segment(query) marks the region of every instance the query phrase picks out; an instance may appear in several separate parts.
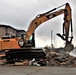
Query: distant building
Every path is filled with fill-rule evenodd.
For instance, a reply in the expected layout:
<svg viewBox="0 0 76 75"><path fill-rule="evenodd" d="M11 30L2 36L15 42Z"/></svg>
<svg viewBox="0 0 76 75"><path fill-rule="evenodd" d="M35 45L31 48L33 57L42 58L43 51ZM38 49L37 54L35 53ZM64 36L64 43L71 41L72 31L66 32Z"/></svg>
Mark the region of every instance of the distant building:
<svg viewBox="0 0 76 75"><path fill-rule="evenodd" d="M13 35L18 37L22 35L20 34L23 34L27 31L23 30L19 30L12 27L8 25L0 25L0 39L3 35L4 36L7 34Z"/></svg>

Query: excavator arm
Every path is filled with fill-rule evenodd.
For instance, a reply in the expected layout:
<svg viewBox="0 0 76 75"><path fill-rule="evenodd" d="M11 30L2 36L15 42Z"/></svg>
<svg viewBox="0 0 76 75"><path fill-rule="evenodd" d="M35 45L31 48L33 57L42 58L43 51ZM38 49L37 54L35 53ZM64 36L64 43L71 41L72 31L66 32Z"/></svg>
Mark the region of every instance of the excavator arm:
<svg viewBox="0 0 76 75"><path fill-rule="evenodd" d="M26 34L27 34L25 40L28 41L29 39L29 38L38 26L47 21L63 13L64 12L63 8L62 10L56 12L45 14L41 14L37 16L36 17L32 22L31 22Z"/></svg>
<svg viewBox="0 0 76 75"><path fill-rule="evenodd" d="M71 43L73 38L73 34L72 21L71 8L69 4L66 4L66 6L64 10L64 17L63 30L63 35L61 36L60 34L56 34L59 36L64 40L66 41L66 44ZM71 28L71 37L70 37L69 36L70 26ZM70 39L69 41L69 37Z"/></svg>
<svg viewBox="0 0 76 75"><path fill-rule="evenodd" d="M71 17L71 8L70 5L67 3L61 6L58 7L51 10L45 13L37 15L36 18L30 23L28 30L27 30L26 37L25 37L26 44L32 34L34 33L35 30L37 27L43 23L55 17L56 17L62 14L64 14L64 23L63 23L63 35L60 34L56 34L64 40L66 41L66 44L69 42L71 43L73 38L73 29L72 29L72 17ZM71 26L71 37L70 37L71 39L69 40L69 31ZM65 5L65 8L64 9L57 10L59 8ZM57 11L56 11L57 10ZM71 25L70 24L71 24Z"/></svg>

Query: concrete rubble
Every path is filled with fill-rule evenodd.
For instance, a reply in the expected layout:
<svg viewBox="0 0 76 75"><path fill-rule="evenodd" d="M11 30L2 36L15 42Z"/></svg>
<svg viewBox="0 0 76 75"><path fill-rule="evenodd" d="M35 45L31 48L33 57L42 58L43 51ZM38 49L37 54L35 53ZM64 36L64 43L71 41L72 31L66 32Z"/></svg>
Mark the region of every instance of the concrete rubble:
<svg viewBox="0 0 76 75"><path fill-rule="evenodd" d="M49 62L49 65L52 66L72 66L76 65L76 57L71 56L67 53L58 53L54 51L53 52L49 52L47 56L46 56Z"/></svg>
<svg viewBox="0 0 76 75"><path fill-rule="evenodd" d="M31 63L37 62L37 63L41 65L39 66L45 66L43 65L48 66L67 66L71 67L69 66L74 67L76 66L76 57L70 55L68 52L63 51L62 52L63 48L59 48L54 50L50 50L46 48L45 53L46 51L46 57L43 59L41 59L37 61L36 60L33 62ZM59 51L58 52L58 50L59 50Z"/></svg>

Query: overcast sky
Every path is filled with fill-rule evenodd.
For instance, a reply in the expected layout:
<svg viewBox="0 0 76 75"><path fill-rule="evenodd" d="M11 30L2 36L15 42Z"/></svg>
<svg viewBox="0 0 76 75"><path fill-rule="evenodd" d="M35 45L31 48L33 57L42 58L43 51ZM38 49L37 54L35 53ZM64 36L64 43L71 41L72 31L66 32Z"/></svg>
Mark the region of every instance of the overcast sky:
<svg viewBox="0 0 76 75"><path fill-rule="evenodd" d="M74 28L76 28L75 24L76 16L76 10L75 6L76 4L76 0L0 0L0 24L10 25L11 26L18 29L23 29L27 31L29 25L32 20L39 14L44 13L50 10L66 3L67 2L69 3L72 9L72 16L73 24L74 36L73 43L75 47L76 45L76 37L75 39L76 33L76 29ZM39 47L43 47L47 45L49 45L50 47L51 43L51 32L53 29L53 38L55 41L55 46L58 47L59 47L64 45L64 41L60 38L57 35L56 37L56 33L60 33L62 34L63 19L63 15L61 15L48 21L42 24L40 24L42 25L38 27L35 32L36 38L35 36L36 42L36 46Z"/></svg>

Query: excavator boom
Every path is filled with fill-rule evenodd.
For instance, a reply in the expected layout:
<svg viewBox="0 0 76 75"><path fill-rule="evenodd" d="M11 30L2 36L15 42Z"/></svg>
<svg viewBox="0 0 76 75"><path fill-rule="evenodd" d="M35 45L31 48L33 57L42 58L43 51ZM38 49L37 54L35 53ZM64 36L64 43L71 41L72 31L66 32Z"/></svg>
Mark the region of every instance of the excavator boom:
<svg viewBox="0 0 76 75"><path fill-rule="evenodd" d="M63 8L62 10L56 12L45 14L47 15L41 15L43 14L36 16L36 17L30 24L30 25L27 31L27 35L25 39L27 42L29 39L29 38L38 26L47 21L63 13L64 12Z"/></svg>
<svg viewBox="0 0 76 75"><path fill-rule="evenodd" d="M63 23L63 35L60 34L57 34L58 36L61 37L63 40L65 40L67 44L69 42L71 43L73 38L73 29L72 29L72 23L71 23L72 22L72 17L71 17L71 8L70 5L67 3L61 6L58 7L57 8L55 8L45 13L37 15L36 18L30 23L28 30L27 30L27 33L26 33L27 35L26 35L25 40L27 42L32 34L33 34L36 28L43 23L53 18L59 16L59 15L64 14L64 23ZM70 30L69 28L71 27L71 38L70 41L69 41L69 30ZM57 10L59 8L63 6L66 5L64 9ZM70 25L71 24L71 26ZM57 11L56 11L57 10Z"/></svg>

